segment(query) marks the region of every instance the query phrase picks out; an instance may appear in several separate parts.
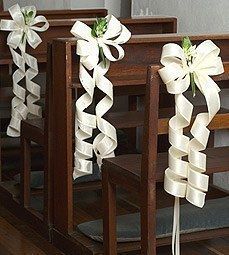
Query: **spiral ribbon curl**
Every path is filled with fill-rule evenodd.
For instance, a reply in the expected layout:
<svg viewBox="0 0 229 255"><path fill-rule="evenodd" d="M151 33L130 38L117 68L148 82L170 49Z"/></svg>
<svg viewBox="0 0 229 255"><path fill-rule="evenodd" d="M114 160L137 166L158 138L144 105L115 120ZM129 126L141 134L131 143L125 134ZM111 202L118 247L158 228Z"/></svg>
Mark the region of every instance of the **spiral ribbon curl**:
<svg viewBox="0 0 229 255"><path fill-rule="evenodd" d="M164 67L158 71L164 83L166 84L168 92L175 95L175 102L176 112L175 116L170 119L169 124L169 141L171 145L169 152L169 167L165 170L164 187L167 192L175 197L174 213L173 234L172 242L173 244L173 254L180 255L179 234L179 198L185 198L194 205L199 207L203 207L205 202L205 193L208 189L208 176L203 173L206 171L206 154L199 152L206 149L210 131L206 128L220 108L219 88L215 82L209 77L212 75L217 75L224 72L222 61L219 56L220 50L212 41L206 40L197 47L194 52L194 57L192 63L188 64L184 51L179 45L171 43L164 46L162 51L161 62ZM190 125L193 110L193 106L182 94L187 90L190 84L190 73L194 74L194 79L195 83L205 98L207 104L208 112L197 115L191 129L191 133L193 137L191 140L183 134L183 129ZM188 156L188 161L181 160L183 156Z"/></svg>
<svg viewBox="0 0 229 255"><path fill-rule="evenodd" d="M86 93L79 98L76 103L75 130L75 164L73 176L75 178L92 173L92 163L90 159L93 155L93 149L97 157L97 161L100 167L101 166L103 158L114 156L114 151L117 145L116 130L110 123L103 118L104 114L110 109L113 104L113 85L105 76L105 75L109 69L110 62L121 60L124 56L124 51L120 45L130 40L131 34L128 29L124 26L112 15L108 15L106 19L108 22L107 31L99 38L93 36L91 28L79 21L75 23L71 31L71 32L77 39L77 53L80 57L79 74L80 81L86 92ZM107 95L98 103L95 109L95 115L84 112L87 107L92 104L95 86ZM94 140L93 144L84 141L92 136L93 129L98 128L100 132ZM106 65L105 63L99 59L99 49L102 48L105 58ZM109 46L113 47L118 51L118 56L116 59L112 54ZM93 69L93 75L91 76L87 70L92 71Z"/></svg>
<svg viewBox="0 0 229 255"><path fill-rule="evenodd" d="M22 8L17 4L9 8L9 12L13 20L1 20L0 26L0 30L6 31L10 31L10 32L7 38L7 44L9 45L13 60L13 61L18 68L13 74L13 92L15 96L12 100L11 120L7 130L7 135L14 137L20 136L20 132L21 120L25 120L30 113L36 117L41 117L41 107L35 104L40 98L40 86L31 80L38 74L38 68L37 59L27 53L26 52L26 41L34 50L42 41L37 32L43 32L47 30L50 25L44 16L36 16L36 8L33 6L29 6ZM29 94L26 99L26 91L19 83L25 76L26 80L26 88ZM20 55L15 49L20 48ZM37 24L41 24L44 23L43 26L36 26ZM25 64L30 68L26 69ZM25 104L25 97L28 104Z"/></svg>

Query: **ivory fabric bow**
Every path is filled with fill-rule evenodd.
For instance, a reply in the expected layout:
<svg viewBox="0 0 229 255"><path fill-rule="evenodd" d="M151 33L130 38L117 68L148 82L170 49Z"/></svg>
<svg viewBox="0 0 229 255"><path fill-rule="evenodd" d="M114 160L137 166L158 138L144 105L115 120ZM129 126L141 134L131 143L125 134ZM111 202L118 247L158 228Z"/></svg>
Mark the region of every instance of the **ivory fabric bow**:
<svg viewBox="0 0 229 255"><path fill-rule="evenodd" d="M110 123L103 118L104 114L110 109L113 104L113 84L104 76L108 71L110 66L110 62L121 60L124 56L124 51L120 44L123 44L129 40L131 36L130 31L124 26L112 15L109 15L104 19L108 22L105 31L98 36L93 35L92 29L85 24L79 21L75 23L71 31L71 32L77 39L77 49L76 53L80 56L79 75L80 82L86 91L86 93L79 98L76 103L75 130L75 165L73 175L74 179L81 176L92 173L92 161L90 161L93 155L93 149L97 157L98 166L101 166L103 158L112 157L114 156L114 151L117 145L116 130ZM96 87L106 95L97 105L95 109L95 114L86 113L84 110L93 103L94 90ZM95 138L92 145L91 143L84 141L92 136L93 129L97 128L100 132ZM118 57L116 58L111 54L110 46L114 47L118 53ZM101 59L101 50L105 59ZM93 71L93 75L89 75L89 71Z"/></svg>
<svg viewBox="0 0 229 255"><path fill-rule="evenodd" d="M173 254L180 255L179 234L179 198L185 198L194 205L199 207L203 207L205 202L205 193L208 189L208 176L203 173L206 171L206 155L200 151L206 149L210 131L206 128L220 108L220 100L219 95L220 89L210 76L220 74L224 72L222 61L219 56L220 50L212 41L206 40L197 47L191 47L189 51L185 52L178 44L170 43L165 45L162 51L161 62L164 67L158 71L164 83L166 84L168 92L175 95L175 116L170 119L169 124L169 141L171 145L169 152L169 165L165 172L164 183L164 187L167 192L175 197L174 213L173 234L172 242L173 244ZM204 96L207 104L208 112L198 114L191 128L191 133L193 137L191 140L183 134L183 129L190 125L193 109L193 105L184 97L183 93L187 90L190 85L190 78L193 74L195 84ZM185 156L188 156L188 161L181 159Z"/></svg>
<svg viewBox="0 0 229 255"><path fill-rule="evenodd" d="M13 61L18 68L13 74L13 92L15 96L12 100L11 120L6 133L10 136L16 137L20 136L20 132L21 120L25 120L30 112L31 117L41 117L42 114L41 107L35 104L40 98L40 86L31 80L38 74L38 68L37 59L26 52L26 42L34 49L43 41L41 39L37 32L45 32L49 27L49 23L44 16L36 16L36 8L33 6L27 6L22 8L17 4L8 9L13 20L1 20L0 26L0 30L6 31L10 31L10 32L7 38L7 44L9 45L13 60ZM26 88L25 90L19 83L24 77L26 81ZM30 93L26 98L26 89ZM20 53L16 52L17 48L20 48ZM44 23L41 27L36 25ZM25 97L27 102L27 106L25 102ZM26 65L28 66L26 71Z"/></svg>

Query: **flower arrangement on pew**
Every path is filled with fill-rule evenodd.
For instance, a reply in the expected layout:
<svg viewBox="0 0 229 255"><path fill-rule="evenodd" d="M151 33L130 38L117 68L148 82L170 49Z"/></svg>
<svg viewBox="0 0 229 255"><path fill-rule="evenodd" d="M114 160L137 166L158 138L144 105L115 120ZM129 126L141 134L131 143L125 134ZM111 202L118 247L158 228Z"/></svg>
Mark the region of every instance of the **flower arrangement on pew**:
<svg viewBox="0 0 229 255"><path fill-rule="evenodd" d="M10 31L7 40L14 63L18 68L12 75L13 81L13 92L15 96L12 100L11 120L6 132L9 136L16 137L20 136L20 131L21 121L27 119L29 113L31 117L42 117L42 110L40 106L35 103L40 100L40 86L33 81L33 79L38 73L38 68L37 59L26 52L27 42L34 50L42 41L37 32L45 32L49 28L49 24L44 16L36 16L36 10L35 6L27 6L22 8L17 4L8 9L13 20L1 20L0 26L0 30L5 31ZM19 84L25 77L26 89L24 88ZM26 90L30 93L29 94L26 99ZM25 68L27 64L28 68Z"/></svg>
<svg viewBox="0 0 229 255"><path fill-rule="evenodd" d="M220 50L212 41L208 40L204 41L198 46L193 46L188 37L184 37L182 44L182 49L178 44L170 43L165 45L162 51L161 62L164 67L158 71L167 88L167 91L175 96L175 115L169 120L169 141L171 145L169 152L169 165L165 172L164 183L164 187L167 192L175 197L172 248L173 254L180 255L179 234L179 198L185 198L194 205L202 208L205 203L205 193L208 189L208 185L209 177L203 173L206 172L206 155L200 151L205 150L208 142L210 132L207 127L220 108L219 88L210 76L220 74L224 72L222 61L219 56ZM190 85L194 96L196 95L196 86L204 96L206 100L208 111L197 115L190 131L193 138L191 139L183 133L183 129L189 126L192 118L193 106L183 94L188 89ZM182 158L188 155L188 161Z"/></svg>
<svg viewBox="0 0 229 255"><path fill-rule="evenodd" d="M103 158L112 157L114 156L114 151L117 145L116 129L107 121L103 117L106 112L113 106L113 84L105 76L108 71L110 66L110 62L121 60L124 56L124 51L120 44L124 44L130 39L131 35L130 31L124 26L113 15L108 15L107 17L98 19L94 24L92 29L85 24L79 21L75 23L71 31L71 32L77 39L77 49L76 54L80 56L79 77L81 83L86 92L86 93L79 98L76 103L75 130L75 163L73 175L74 179L81 176L92 173L92 162L93 150L97 157L97 162L99 166L101 166ZM95 106L95 114L85 113L85 109L92 104L95 87L102 91L105 95L103 99ZM94 129L98 128L100 133L96 136L92 144L85 141L87 139L91 137ZM116 58L112 55L110 46L114 47L118 53L118 57ZM92 70L92 75L88 72Z"/></svg>

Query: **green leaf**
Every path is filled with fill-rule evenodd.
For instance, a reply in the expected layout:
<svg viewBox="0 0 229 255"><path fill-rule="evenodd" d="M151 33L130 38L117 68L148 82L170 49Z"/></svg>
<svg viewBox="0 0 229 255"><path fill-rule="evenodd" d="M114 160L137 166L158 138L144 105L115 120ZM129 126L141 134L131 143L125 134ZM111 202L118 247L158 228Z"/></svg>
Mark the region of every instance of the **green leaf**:
<svg viewBox="0 0 229 255"><path fill-rule="evenodd" d="M106 18L96 18L98 19L94 22L91 33L93 37L102 37L104 33L105 33L107 29L107 25L108 23Z"/></svg>
<svg viewBox="0 0 229 255"><path fill-rule="evenodd" d="M32 18L33 14L33 11L32 10L26 15L30 18Z"/></svg>
<svg viewBox="0 0 229 255"><path fill-rule="evenodd" d="M188 36L185 36L182 40L182 47L184 50L188 50L192 45L192 44Z"/></svg>
<svg viewBox="0 0 229 255"><path fill-rule="evenodd" d="M29 24L29 23L31 20L34 14L34 13L31 9L29 12L26 10L23 12L22 12L25 22L25 24Z"/></svg>

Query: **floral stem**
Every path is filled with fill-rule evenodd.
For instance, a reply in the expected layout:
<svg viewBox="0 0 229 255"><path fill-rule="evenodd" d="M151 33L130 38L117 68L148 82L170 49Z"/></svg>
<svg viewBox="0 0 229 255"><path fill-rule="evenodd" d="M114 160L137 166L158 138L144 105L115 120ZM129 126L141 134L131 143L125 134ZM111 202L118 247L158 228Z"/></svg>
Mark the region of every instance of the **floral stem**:
<svg viewBox="0 0 229 255"><path fill-rule="evenodd" d="M104 66L105 69L106 67L106 59L104 54L103 49L102 47L99 47L99 52L101 60Z"/></svg>
<svg viewBox="0 0 229 255"><path fill-rule="evenodd" d="M194 73L190 73L190 81L193 95L194 98L196 95L196 86L194 78Z"/></svg>

